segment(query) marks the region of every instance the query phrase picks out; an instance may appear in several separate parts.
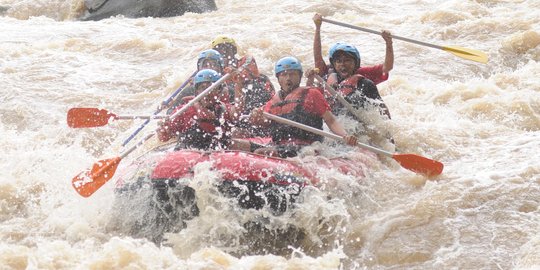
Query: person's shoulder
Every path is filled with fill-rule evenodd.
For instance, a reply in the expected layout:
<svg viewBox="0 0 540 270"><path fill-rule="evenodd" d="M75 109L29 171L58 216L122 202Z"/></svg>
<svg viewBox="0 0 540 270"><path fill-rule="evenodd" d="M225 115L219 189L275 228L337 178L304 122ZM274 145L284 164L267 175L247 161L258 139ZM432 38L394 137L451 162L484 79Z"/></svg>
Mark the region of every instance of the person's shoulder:
<svg viewBox="0 0 540 270"><path fill-rule="evenodd" d="M367 85L371 85L375 86L375 83L371 80L368 78L364 76L359 75L358 83L361 83Z"/></svg>
<svg viewBox="0 0 540 270"><path fill-rule="evenodd" d="M325 112L329 110L329 105L325 98L323 94L323 90L321 88L315 87L306 87L308 92L307 93L304 100L304 105L307 110L315 113L320 116L322 116Z"/></svg>
<svg viewBox="0 0 540 270"><path fill-rule="evenodd" d="M358 89L362 91L365 94L371 97L375 97L379 95L379 91L376 84L371 80L364 77L358 81Z"/></svg>
<svg viewBox="0 0 540 270"><path fill-rule="evenodd" d="M255 58L254 56L250 54L247 54L239 58L238 61L238 65L239 67L247 63L248 67L250 65L255 67L258 68L256 63Z"/></svg>
<svg viewBox="0 0 540 270"><path fill-rule="evenodd" d="M357 73L369 72L378 71L382 71L383 67L383 64L377 64L379 65L363 66L358 68Z"/></svg>
<svg viewBox="0 0 540 270"><path fill-rule="evenodd" d="M324 99L323 90L322 88L316 87L306 87L306 91L308 91L307 96L310 96L314 98L320 98Z"/></svg>

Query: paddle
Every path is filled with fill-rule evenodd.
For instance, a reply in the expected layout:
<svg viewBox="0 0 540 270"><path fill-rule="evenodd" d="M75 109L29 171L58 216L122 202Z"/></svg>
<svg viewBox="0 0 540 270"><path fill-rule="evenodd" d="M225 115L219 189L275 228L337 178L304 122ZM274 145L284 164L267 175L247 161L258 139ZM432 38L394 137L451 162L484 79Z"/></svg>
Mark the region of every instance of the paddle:
<svg viewBox="0 0 540 270"><path fill-rule="evenodd" d="M358 146L383 155L389 156L398 162L402 167L411 171L425 175L429 177L436 176L441 174L444 166L441 162L433 160L413 154L405 154L391 153L381 149L365 144L357 143ZM290 125L316 134L334 139L343 141L344 137L315 128L271 114L263 112L263 115L267 118L280 123Z"/></svg>
<svg viewBox="0 0 540 270"><path fill-rule="evenodd" d="M92 168L86 170L80 173L72 179L72 185L79 194L84 197L89 197L108 181L112 178L121 160L132 152L146 141L155 135L155 132L149 134L136 144L121 155L117 157L101 160L93 164ZM204 97L217 86L221 84L229 78L232 74L227 74L215 82L181 108L169 117L172 119L183 113L190 107Z"/></svg>
<svg viewBox="0 0 540 270"><path fill-rule="evenodd" d="M488 59L487 55L483 52L478 50L470 49L457 46L441 46L411 39L394 35L392 33L392 38L420 45L442 50L447 51L457 56L465 59L474 61L482 63L487 63ZM377 31L344 23L325 18L322 18L322 21L333 24L345 27L375 34L382 35L382 32Z"/></svg>
<svg viewBox="0 0 540 270"><path fill-rule="evenodd" d="M92 108L72 108L68 111L67 118L67 122L69 127L74 128L86 128L103 126L108 124L110 120L133 119L147 119L148 121L151 119L163 119L169 116L154 115L150 116L119 116L104 109Z"/></svg>
<svg viewBox="0 0 540 270"><path fill-rule="evenodd" d="M80 173L72 179L72 186L81 196L85 197L89 197L108 181L112 178L121 160L153 136L155 133L149 134L138 143L129 149L121 155L117 157L101 160L93 164L92 168L84 171Z"/></svg>
<svg viewBox="0 0 540 270"><path fill-rule="evenodd" d="M177 95L183 90L186 85L190 82L192 77L198 72L194 71L190 76L169 98L160 104L157 109L152 115L156 115L162 111L164 107L166 107L170 102L174 100ZM150 121L150 119L147 119L144 123L140 125L138 129L133 132L122 144L123 147L140 132Z"/></svg>
<svg viewBox="0 0 540 270"><path fill-rule="evenodd" d="M341 94L337 93L337 91L321 77L315 73L314 78L316 79L320 82L324 84L326 86L325 89L329 91L332 95L336 97L339 102L352 114L359 120L362 120L363 118L358 110L357 110L348 102L347 102Z"/></svg>

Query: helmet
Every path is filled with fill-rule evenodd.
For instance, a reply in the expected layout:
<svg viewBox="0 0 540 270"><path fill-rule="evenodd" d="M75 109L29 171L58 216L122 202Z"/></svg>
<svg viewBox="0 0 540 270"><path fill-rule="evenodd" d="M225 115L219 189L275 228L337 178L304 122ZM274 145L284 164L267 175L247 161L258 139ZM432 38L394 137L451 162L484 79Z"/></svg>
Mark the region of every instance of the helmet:
<svg viewBox="0 0 540 270"><path fill-rule="evenodd" d="M223 58L221 54L218 51L211 49L203 51L199 54L197 64L198 69L200 69L202 68L202 64L204 60L211 59L217 61L221 68L223 69L224 65Z"/></svg>
<svg viewBox="0 0 540 270"><path fill-rule="evenodd" d="M290 57L286 57L282 58L276 63L275 68L275 73L277 77L279 73L280 73L287 70L298 70L302 73L303 71L302 66L300 62L297 58L288 56Z"/></svg>
<svg viewBox="0 0 540 270"><path fill-rule="evenodd" d="M238 47L234 39L228 37L223 35L219 35L212 41L212 45L211 43L213 49L217 49L219 45L224 45L226 44L232 46L233 50L233 53L236 54L237 52L237 47Z"/></svg>
<svg viewBox="0 0 540 270"><path fill-rule="evenodd" d="M332 64L333 64L333 59L335 55L338 51L343 51L355 58L357 69L360 65L360 63L361 59L359 51L353 46L346 43L339 42L335 44L329 49L329 59Z"/></svg>
<svg viewBox="0 0 540 270"><path fill-rule="evenodd" d="M203 69L196 73L193 80L195 86L196 88L198 84L205 82L213 82L211 83L218 81L221 77L221 75L217 72L213 70L209 69Z"/></svg>
<svg viewBox="0 0 540 270"><path fill-rule="evenodd" d="M213 40L211 44L213 49L214 48L218 45L221 44L227 44L227 43L232 45L235 47L237 47L237 45L234 39L231 38L223 35L219 35Z"/></svg>

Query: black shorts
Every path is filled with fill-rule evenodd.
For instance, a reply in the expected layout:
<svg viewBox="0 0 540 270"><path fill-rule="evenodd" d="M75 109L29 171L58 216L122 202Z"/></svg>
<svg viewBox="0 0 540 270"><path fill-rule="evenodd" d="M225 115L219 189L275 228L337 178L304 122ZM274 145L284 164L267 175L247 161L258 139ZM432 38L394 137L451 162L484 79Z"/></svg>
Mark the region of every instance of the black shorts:
<svg viewBox="0 0 540 270"><path fill-rule="evenodd" d="M279 145L273 146L277 152L279 157L283 158L294 157L298 155L298 151L303 147L302 145L288 144L282 144L284 145ZM267 146L261 145L253 142L250 142L250 151L253 152L258 149L260 148L269 147Z"/></svg>
<svg viewBox="0 0 540 270"><path fill-rule="evenodd" d="M238 128L245 131L250 134L250 137L268 137L270 136L268 128L264 128L260 126L256 125L254 125L246 121L240 121L237 125Z"/></svg>
<svg viewBox="0 0 540 270"><path fill-rule="evenodd" d="M281 145L277 145L275 146L276 150L278 153L279 157L283 158L294 157L298 155L298 153L300 150L304 145L289 144L283 144Z"/></svg>

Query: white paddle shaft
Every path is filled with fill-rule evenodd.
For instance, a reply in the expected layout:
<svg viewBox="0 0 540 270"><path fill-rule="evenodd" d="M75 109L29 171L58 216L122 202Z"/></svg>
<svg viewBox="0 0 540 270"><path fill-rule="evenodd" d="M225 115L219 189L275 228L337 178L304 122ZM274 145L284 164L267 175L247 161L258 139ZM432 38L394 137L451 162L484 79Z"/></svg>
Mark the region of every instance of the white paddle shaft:
<svg viewBox="0 0 540 270"><path fill-rule="evenodd" d="M323 136L331 138L337 140L343 141L343 137L335 134L331 133L315 128L306 125L287 119L265 112L262 112L264 116L269 119L280 123L289 125L297 128ZM357 146L370 150L377 153L392 157L394 155L391 153L383 150L369 145L357 142Z"/></svg>

